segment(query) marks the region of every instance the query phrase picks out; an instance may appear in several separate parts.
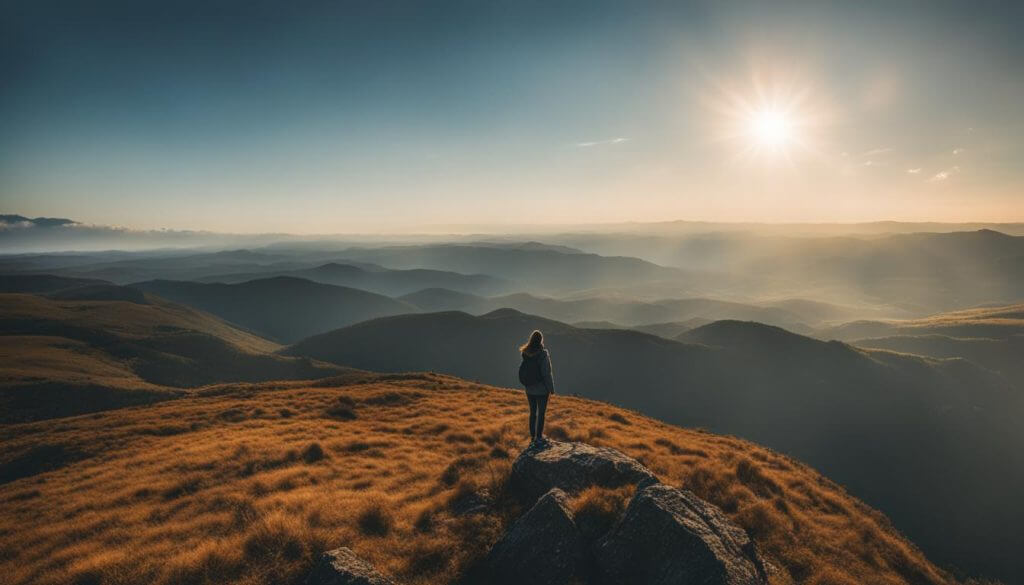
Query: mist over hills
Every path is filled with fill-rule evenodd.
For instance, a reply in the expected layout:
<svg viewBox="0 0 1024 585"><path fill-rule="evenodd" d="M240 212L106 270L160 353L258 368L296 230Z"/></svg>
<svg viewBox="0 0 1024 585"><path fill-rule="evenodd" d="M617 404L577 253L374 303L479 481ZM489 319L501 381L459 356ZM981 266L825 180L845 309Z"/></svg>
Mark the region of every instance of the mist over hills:
<svg viewBox="0 0 1024 585"><path fill-rule="evenodd" d="M390 296L399 296L430 288L440 288L469 293L486 295L510 291L512 283L498 278L482 274L463 274L455 272L423 269L393 270L367 264L360 266L332 262L312 268L284 271L268 271L207 276L198 280L205 282L237 283L276 276L283 276L307 279L316 282L356 288Z"/></svg>
<svg viewBox="0 0 1024 585"><path fill-rule="evenodd" d="M276 277L234 284L204 283L160 280L136 283L132 287L212 313L233 323L283 343L289 343L313 334L376 317L416 311L410 305L384 296L361 290L319 283L292 277Z"/></svg>
<svg viewBox="0 0 1024 585"><path fill-rule="evenodd" d="M680 343L634 331L581 329L508 309L477 317L457 312L397 316L374 320L307 339L284 350L284 355L299 355L370 370L395 371L430 369L493 384L516 386L517 345L533 327L543 329L554 359L556 386L561 391L612 402L652 414L673 423L741 436L787 452L815 465L888 514L930 554L967 569L987 568L1003 575L1013 575L1015 564L1007 559L1007 542L1022 544L1018 533L994 528L1009 518L1024 520L1024 507L1006 504L1024 485L1024 460L1019 453L1006 453L1005 446L1024 440L1016 422L1023 413L1020 394L1002 377L963 360L936 361L908 355L861 350L840 342L824 342L765 325L732 321L718 322L681 334L689 343ZM947 530L978 535L972 542L950 541Z"/></svg>
<svg viewBox="0 0 1024 585"><path fill-rule="evenodd" d="M47 273L70 277L107 280L119 284L158 279L238 282L256 277L284 275L367 289L395 296L429 288L445 288L487 296L516 292L560 297L564 301L606 296L648 302L669 299L702 297L722 301L758 304L796 300L854 309L840 320L916 317L981 304L1008 304L1024 298L1024 237L984 230L967 232L872 235L779 236L740 231L672 236L602 233L551 235L549 244L526 241L478 241L377 246L368 241L356 246L350 241L281 241L254 249L202 253L170 251L0 256L0 271ZM366 271L339 268L330 264L350 265ZM421 272L392 274L386 269Z"/></svg>
<svg viewBox="0 0 1024 585"><path fill-rule="evenodd" d="M762 295L801 296L841 303L870 303L890 305L919 315L987 303L1009 303L1024 297L1024 238L985 229L969 232L896 234L873 236L819 236L815 237L769 236L746 232L704 233L673 236L598 234L558 236L555 240L595 253L628 255L687 270L729 273L737 279L730 287Z"/></svg>

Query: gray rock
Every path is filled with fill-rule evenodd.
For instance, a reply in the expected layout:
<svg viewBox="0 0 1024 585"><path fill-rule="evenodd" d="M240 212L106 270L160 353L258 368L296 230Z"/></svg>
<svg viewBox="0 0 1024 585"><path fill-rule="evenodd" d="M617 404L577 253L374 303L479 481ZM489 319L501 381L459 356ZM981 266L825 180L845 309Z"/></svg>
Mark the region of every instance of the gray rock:
<svg viewBox="0 0 1024 585"><path fill-rule="evenodd" d="M514 523L499 542L490 551L487 560L488 583L515 585L565 585L574 577L578 577L583 566L584 550L582 539L574 522L567 495L559 489L552 489L538 500L535 505Z"/></svg>
<svg viewBox="0 0 1024 585"><path fill-rule="evenodd" d="M513 465L512 476L512 486L528 501L532 501L554 487L574 494L593 485L613 488L631 484L658 482L653 473L637 461L613 449L595 447L584 443L552 441L549 447L542 450L527 450L519 455Z"/></svg>
<svg viewBox="0 0 1024 585"><path fill-rule="evenodd" d="M730 520L716 507L688 491L658 484L647 486L639 490L629 504L623 518L596 546L595 555L604 583L613 584L629 583L633 585L763 585L767 583L765 566L745 531Z"/></svg>
<svg viewBox="0 0 1024 585"><path fill-rule="evenodd" d="M355 555L350 549L342 547L323 553L318 562L307 578L306 585L394 585L393 581L385 577L376 571L373 566Z"/></svg>

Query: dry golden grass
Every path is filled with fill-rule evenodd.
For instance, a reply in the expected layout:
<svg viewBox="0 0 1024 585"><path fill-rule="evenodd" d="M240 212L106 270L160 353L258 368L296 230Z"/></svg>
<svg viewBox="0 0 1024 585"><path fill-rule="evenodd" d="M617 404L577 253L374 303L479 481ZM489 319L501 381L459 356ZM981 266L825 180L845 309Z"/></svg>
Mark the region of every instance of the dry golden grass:
<svg viewBox="0 0 1024 585"><path fill-rule="evenodd" d="M95 384L113 388L132 389L159 389L163 387L145 381L132 371L124 361L115 359L83 342L62 337L39 335L0 335L0 386L24 384L42 381L76 385Z"/></svg>
<svg viewBox="0 0 1024 585"><path fill-rule="evenodd" d="M503 497L512 459L526 443L526 407L522 393L473 384L450 377L426 374L379 377L351 385L271 384L233 385L175 401L66 419L0 427L1 466L43 445L58 455L72 453L60 468L0 484L0 570L8 584L245 583L299 583L319 551L346 545L387 573L409 584L448 583L486 550L517 511L511 498ZM878 585L952 583L878 514L808 467L770 450L733 438L670 426L606 404L556 395L549 406L550 436L617 448L643 461L667 483L683 486L718 505L749 531L768 560L779 569L772 582L823 585ZM573 504L581 513L606 520L622 512L629 490L587 490ZM495 513L458 516L451 510L468 495L485 492L498 502Z"/></svg>

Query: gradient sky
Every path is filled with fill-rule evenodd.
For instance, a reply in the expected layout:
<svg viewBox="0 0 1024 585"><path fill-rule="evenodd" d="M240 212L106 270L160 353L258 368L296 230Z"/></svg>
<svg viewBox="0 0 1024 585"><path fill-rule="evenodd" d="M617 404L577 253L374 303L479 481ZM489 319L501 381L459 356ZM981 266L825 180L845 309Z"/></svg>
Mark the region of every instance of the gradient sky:
<svg viewBox="0 0 1024 585"><path fill-rule="evenodd" d="M69 217L89 223L136 227L308 233L410 229L442 224L552 223L682 219L764 221L864 221L869 220L1024 221L1024 3L1002 2L501 2L354 2L32 1L3 2L0 12L0 212ZM793 139L777 151L765 150L748 135L744 109L786 109Z"/></svg>

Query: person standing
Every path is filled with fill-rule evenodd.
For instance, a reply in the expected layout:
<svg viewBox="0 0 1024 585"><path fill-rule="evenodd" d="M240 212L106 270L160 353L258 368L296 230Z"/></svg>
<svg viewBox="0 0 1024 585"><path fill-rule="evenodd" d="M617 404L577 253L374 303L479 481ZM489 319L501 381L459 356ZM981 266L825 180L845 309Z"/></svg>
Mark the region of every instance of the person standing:
<svg viewBox="0 0 1024 585"><path fill-rule="evenodd" d="M524 386L530 409L529 421L531 440L530 448L542 448L548 445L548 441L543 436L544 423L549 396L554 393L554 386L550 354L545 346L542 331L534 330L526 343L519 348L522 359L519 371L519 382Z"/></svg>

